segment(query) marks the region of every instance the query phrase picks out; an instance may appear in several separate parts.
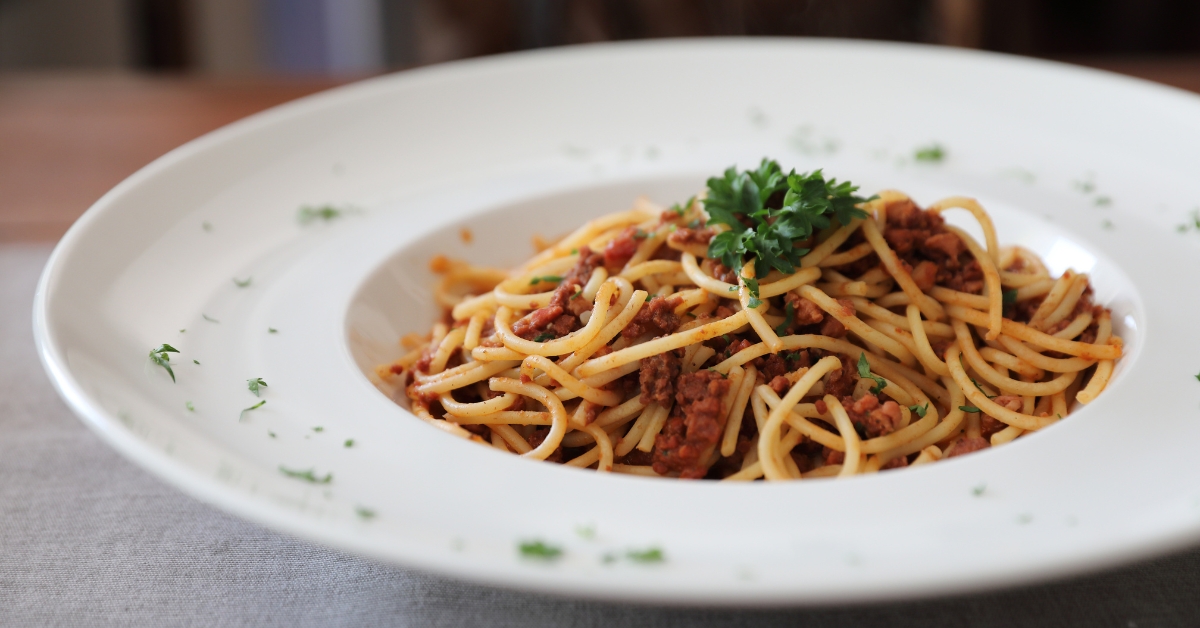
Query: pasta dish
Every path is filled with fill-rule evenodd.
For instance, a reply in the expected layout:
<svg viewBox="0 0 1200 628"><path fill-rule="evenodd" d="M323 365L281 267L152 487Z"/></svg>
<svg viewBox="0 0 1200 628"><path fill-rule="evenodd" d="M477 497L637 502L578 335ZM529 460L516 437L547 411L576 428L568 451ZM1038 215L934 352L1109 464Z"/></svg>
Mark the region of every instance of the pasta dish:
<svg viewBox="0 0 1200 628"><path fill-rule="evenodd" d="M948 197L924 208L895 190L863 198L855 186L814 173L788 173L766 158L759 167L710 178L699 196L666 209L641 198L630 209L596 218L555 242L539 242L540 251L515 270L492 269L437 257L435 297L445 314L428 335L403 338L407 355L378 369L379 376L405 391L414 415L445 431L529 458L606 472L736 481L840 477L925 464L1009 443L1063 419L1103 391L1123 350L1107 308L1094 304L1088 275L1069 270L1054 278L1035 254L1021 247L1000 247L989 214L972 198ZM942 218L949 211L967 211L983 230L982 242Z"/></svg>

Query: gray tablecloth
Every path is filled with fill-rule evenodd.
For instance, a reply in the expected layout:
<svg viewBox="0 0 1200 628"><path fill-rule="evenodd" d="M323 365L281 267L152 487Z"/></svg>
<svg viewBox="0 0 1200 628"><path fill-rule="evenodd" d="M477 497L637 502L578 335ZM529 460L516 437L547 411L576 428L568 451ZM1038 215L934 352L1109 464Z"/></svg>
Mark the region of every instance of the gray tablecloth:
<svg viewBox="0 0 1200 628"><path fill-rule="evenodd" d="M374 562L291 538L243 521L191 499L118 456L79 422L55 394L35 355L30 323L32 291L51 248L43 245L0 245L0 625L131 626L489 626L845 626L872 627L1029 626L1138 628L1200 625L1200 550L1075 580L981 595L909 603L840 608L745 611L663 608L580 601L475 586Z"/></svg>

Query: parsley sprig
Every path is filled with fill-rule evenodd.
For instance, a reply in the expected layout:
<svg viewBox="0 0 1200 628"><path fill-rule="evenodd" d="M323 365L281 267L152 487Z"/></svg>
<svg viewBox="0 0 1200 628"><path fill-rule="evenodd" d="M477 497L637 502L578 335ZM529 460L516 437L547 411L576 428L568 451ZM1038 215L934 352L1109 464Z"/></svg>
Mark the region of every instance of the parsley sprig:
<svg viewBox="0 0 1200 628"><path fill-rule="evenodd" d="M858 188L850 183L825 178L821 170L800 174L793 171L785 176L777 162L764 158L757 169L739 172L735 167L728 168L722 177L707 180L708 194L703 204L711 222L727 225L730 229L715 236L709 244L708 257L719 260L728 268L739 269L749 255L755 257L755 275L762 278L772 269L791 274L808 249L795 247L796 242L810 238L814 229L828 228L831 218L843 225L868 215L856 205L871 200L854 195ZM781 206L777 208L767 207L768 201L780 191L785 191Z"/></svg>
<svg viewBox="0 0 1200 628"><path fill-rule="evenodd" d="M926 416L929 405L927 402L924 406L915 405L909 406L909 410L920 418L924 418Z"/></svg>
<svg viewBox="0 0 1200 628"><path fill-rule="evenodd" d="M176 380L172 368L169 363L169 353L179 353L179 351L170 345L164 343L151 350L149 354L150 359L156 364L164 368L169 374L174 383Z"/></svg>
<svg viewBox="0 0 1200 628"><path fill-rule="evenodd" d="M860 378L868 378L872 380L877 384L870 389L871 394L877 394L883 390L887 385L886 380L879 376L873 375L870 371L870 367L864 353L860 353L860 357L857 364L857 370Z"/></svg>

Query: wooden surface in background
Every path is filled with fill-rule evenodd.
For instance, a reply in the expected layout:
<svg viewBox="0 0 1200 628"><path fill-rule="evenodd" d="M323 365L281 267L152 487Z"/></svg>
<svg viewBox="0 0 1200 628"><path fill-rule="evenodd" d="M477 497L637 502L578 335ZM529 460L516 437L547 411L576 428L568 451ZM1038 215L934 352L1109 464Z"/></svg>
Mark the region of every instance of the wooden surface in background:
<svg viewBox="0 0 1200 628"><path fill-rule="evenodd" d="M334 79L246 79L236 80L118 75L0 75L0 241L55 241L100 196L148 162L191 139L263 109L339 84ZM1070 59L1076 63L1123 73L1200 93L1200 58L1169 58L1165 59Z"/></svg>
<svg viewBox="0 0 1200 628"><path fill-rule="evenodd" d="M164 78L128 75L0 75L0 241L56 241L90 205L116 184L157 157L190 140L253 113L337 85L334 80L218 80L198 78Z"/></svg>

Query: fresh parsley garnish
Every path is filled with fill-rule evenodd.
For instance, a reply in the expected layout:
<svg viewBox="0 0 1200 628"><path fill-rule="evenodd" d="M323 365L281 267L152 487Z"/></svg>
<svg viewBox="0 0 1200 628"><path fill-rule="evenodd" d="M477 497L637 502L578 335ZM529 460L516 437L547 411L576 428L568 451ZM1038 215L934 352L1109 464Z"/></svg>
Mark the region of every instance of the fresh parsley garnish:
<svg viewBox="0 0 1200 628"><path fill-rule="evenodd" d="M1008 290L1004 290L1002 293L1002 304L1006 307L1015 304L1017 300L1017 289L1012 289Z"/></svg>
<svg viewBox="0 0 1200 628"><path fill-rule="evenodd" d="M235 277L232 279L236 286L240 288L244 288L249 286L252 281L252 277L248 277L244 280L240 280Z"/></svg>
<svg viewBox="0 0 1200 628"><path fill-rule="evenodd" d="M972 488L972 494L977 497L982 496L986 489L986 485L982 483Z"/></svg>
<svg viewBox="0 0 1200 628"><path fill-rule="evenodd" d="M637 229L633 235L633 239L638 240L643 240L649 237L650 234L641 229Z"/></svg>
<svg viewBox="0 0 1200 628"><path fill-rule="evenodd" d="M268 329L268 333L273 334L277 334L278 332L279 331L275 328L269 327Z"/></svg>
<svg viewBox="0 0 1200 628"><path fill-rule="evenodd" d="M247 379L249 391L253 393L257 396L261 396L260 391L260 387L266 387L269 385L261 378Z"/></svg>
<svg viewBox="0 0 1200 628"><path fill-rule="evenodd" d="M539 276L533 277L530 281L530 286L535 285L542 282L549 283L557 283L563 280L563 276L551 275L544 276Z"/></svg>
<svg viewBox="0 0 1200 628"><path fill-rule="evenodd" d="M692 206L695 201L695 196L691 196L685 203L681 204L677 203L671 206L670 211L674 212L680 217L684 216L688 208Z"/></svg>
<svg viewBox="0 0 1200 628"><path fill-rule="evenodd" d="M755 256L755 276L764 277L772 268L791 275L808 249L795 247L795 242L811 237L813 230L829 227L831 218L844 225L868 215L855 206L868 200L854 195L858 188L847 182L838 183L835 179L826 180L821 170L800 174L793 171L785 176L776 161L764 159L757 169L739 172L734 166L727 169L722 177L712 177L707 181L708 195L703 204L711 222L729 226L730 230L718 234L709 242L708 257L719 260L727 268L741 268L746 257ZM766 206L769 199L779 191L786 191L780 209L771 209Z"/></svg>
<svg viewBox="0 0 1200 628"><path fill-rule="evenodd" d="M869 363L866 358L865 353L861 353L857 365L858 374L860 378L868 378L872 380L877 384L870 389L871 394L878 394L886 387L887 383L884 378L871 374Z"/></svg>
<svg viewBox="0 0 1200 628"><path fill-rule="evenodd" d="M270 430L268 430L268 436L271 438L277 438L277 434L274 432Z"/></svg>
<svg viewBox="0 0 1200 628"><path fill-rule="evenodd" d="M326 205L317 207L307 206L302 206L298 211L297 219L302 224L308 224L317 220L323 220L328 222L342 216L343 210L337 208L331 205Z"/></svg>
<svg viewBox="0 0 1200 628"><path fill-rule="evenodd" d="M648 303L654 299L654 295L648 293L645 299L645 302Z"/></svg>
<svg viewBox="0 0 1200 628"><path fill-rule="evenodd" d="M195 409L191 401L186 401L185 404L186 409L191 412L195 412Z"/></svg>
<svg viewBox="0 0 1200 628"><path fill-rule="evenodd" d="M1200 374L1195 375L1195 377L1199 382L1200 380Z"/></svg>
<svg viewBox="0 0 1200 628"><path fill-rule="evenodd" d="M593 540L596 535L596 529L594 525L579 525L575 527L576 534L581 538L587 540Z"/></svg>
<svg viewBox="0 0 1200 628"><path fill-rule="evenodd" d="M323 432L324 430L323 426L316 426L312 428L313 431L319 433Z"/></svg>
<svg viewBox="0 0 1200 628"><path fill-rule="evenodd" d="M534 337L533 342L543 342L554 339L555 335L551 332L543 332Z"/></svg>
<svg viewBox="0 0 1200 628"><path fill-rule="evenodd" d="M1108 206L1112 204L1112 200L1111 197L1105 196L1099 196L1095 198L1094 202L1096 206Z"/></svg>
<svg viewBox="0 0 1200 628"><path fill-rule="evenodd" d="M349 448L353 447L355 443L354 439L346 439L344 443L344 448Z"/></svg>
<svg viewBox="0 0 1200 628"><path fill-rule="evenodd" d="M741 277L741 279L745 284L751 296L756 298L759 297L759 281L755 278Z"/></svg>
<svg viewBox="0 0 1200 628"><path fill-rule="evenodd" d="M220 321L207 315L207 314L202 313L202 316L206 321L214 323L220 323Z"/></svg>
<svg viewBox="0 0 1200 628"><path fill-rule="evenodd" d="M169 363L169 353L179 353L179 351L170 345L164 343L150 351L149 356L154 363L164 368L169 374L174 383L176 380L172 368Z"/></svg>
<svg viewBox="0 0 1200 628"><path fill-rule="evenodd" d="M355 507L355 512L362 520L369 520L374 518L377 514L374 510L360 506Z"/></svg>
<svg viewBox="0 0 1200 628"><path fill-rule="evenodd" d="M757 297L751 296L747 303L748 307L752 309L757 308L764 302Z"/></svg>
<svg viewBox="0 0 1200 628"><path fill-rule="evenodd" d="M988 398L991 399L995 397L995 395L989 395L982 387L974 378L970 378L975 387Z"/></svg>
<svg viewBox="0 0 1200 628"><path fill-rule="evenodd" d="M198 360L194 359L193 358L193 363L197 365L200 365L200 362Z"/></svg>
<svg viewBox="0 0 1200 628"><path fill-rule="evenodd" d="M918 148L913 155L916 161L935 163L943 161L945 157L945 150L941 145L936 143L925 147Z"/></svg>
<svg viewBox="0 0 1200 628"><path fill-rule="evenodd" d="M924 418L926 416L929 403L927 403L923 406L915 405L909 406L909 410L920 418Z"/></svg>
<svg viewBox="0 0 1200 628"><path fill-rule="evenodd" d="M518 550L523 557L527 558L550 561L559 558L563 552L561 548L550 545L540 540L524 541L518 544Z"/></svg>
<svg viewBox="0 0 1200 628"><path fill-rule="evenodd" d="M264 399L253 405L249 407L242 410L239 417L239 421L243 419L246 412L252 411L257 409L261 407L266 404L267 400Z"/></svg>
<svg viewBox="0 0 1200 628"><path fill-rule="evenodd" d="M785 320L778 326L775 329L776 334L781 336L785 334L787 329L794 321L795 309L793 303L789 301L785 307Z"/></svg>
<svg viewBox="0 0 1200 628"><path fill-rule="evenodd" d="M980 409L976 407L967 405L958 406L961 411L969 413L979 413Z"/></svg>
<svg viewBox="0 0 1200 628"><path fill-rule="evenodd" d="M330 484L333 478L332 474L328 473L321 477L316 476L314 469L298 470L293 470L280 465L279 469L285 476L306 481L315 484Z"/></svg>
<svg viewBox="0 0 1200 628"><path fill-rule="evenodd" d="M630 550L625 555L632 561L640 563L656 563L663 562L665 558L663 551L657 547L654 547L643 550Z"/></svg>

